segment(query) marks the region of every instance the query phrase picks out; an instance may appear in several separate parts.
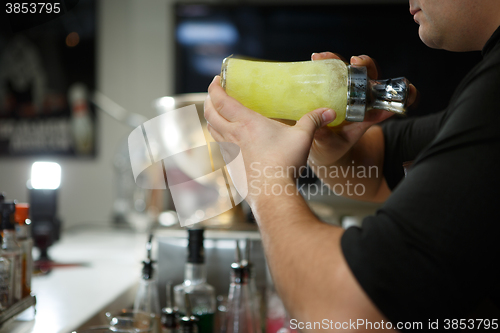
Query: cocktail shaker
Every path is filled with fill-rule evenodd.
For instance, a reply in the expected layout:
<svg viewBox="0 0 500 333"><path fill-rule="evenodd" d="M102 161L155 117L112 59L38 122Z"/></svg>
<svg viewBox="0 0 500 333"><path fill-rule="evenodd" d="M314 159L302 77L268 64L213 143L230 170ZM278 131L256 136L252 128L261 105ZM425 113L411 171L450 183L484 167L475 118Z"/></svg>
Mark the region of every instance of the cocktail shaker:
<svg viewBox="0 0 500 333"><path fill-rule="evenodd" d="M383 80L369 80L366 67L347 65L342 60L334 59L299 62L272 62L243 60L230 57L223 60L221 75L221 84L228 94L236 99L249 108L270 118L298 120L305 114L315 109L327 107L335 110L338 117L328 126L337 126L345 120L359 122L364 120L366 112L371 109L381 109L400 114L404 114L407 108L410 84L405 77Z"/></svg>

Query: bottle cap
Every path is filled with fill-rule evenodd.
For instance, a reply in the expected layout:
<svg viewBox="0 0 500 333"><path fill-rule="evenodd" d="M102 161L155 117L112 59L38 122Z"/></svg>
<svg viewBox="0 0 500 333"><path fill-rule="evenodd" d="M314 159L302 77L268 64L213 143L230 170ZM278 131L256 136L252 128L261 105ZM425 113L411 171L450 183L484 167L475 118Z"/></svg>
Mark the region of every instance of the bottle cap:
<svg viewBox="0 0 500 333"><path fill-rule="evenodd" d="M146 244L147 254L147 258L144 262L143 260L142 278L145 280L149 280L153 279L154 271L153 265L155 262L151 257L152 246L152 242L153 234L151 234L150 233L148 242Z"/></svg>
<svg viewBox="0 0 500 333"><path fill-rule="evenodd" d="M188 258L187 263L194 263L201 264L205 262L204 253L203 240L204 242L204 229L188 229Z"/></svg>
<svg viewBox="0 0 500 333"><path fill-rule="evenodd" d="M16 228L14 226L15 220L14 216L15 212L15 201L5 201L0 203L1 217L1 226L3 230L12 230Z"/></svg>
<svg viewBox="0 0 500 333"><path fill-rule="evenodd" d="M238 284L246 284L248 281L249 270L243 265L240 263L235 262L231 264L231 276L235 283Z"/></svg>
<svg viewBox="0 0 500 333"><path fill-rule="evenodd" d="M148 259L142 262L143 266L142 271L142 279L146 280L150 280L153 279L154 270L153 267L153 263L155 262Z"/></svg>
<svg viewBox="0 0 500 333"><path fill-rule="evenodd" d="M367 95L368 79L366 67L360 66L348 66L348 80L347 84L348 88L347 95L346 120L354 122L361 122L364 120L367 104Z"/></svg>
<svg viewBox="0 0 500 333"><path fill-rule="evenodd" d="M29 219L29 204L25 203L17 203L15 206L15 222L21 225L24 225L26 220Z"/></svg>
<svg viewBox="0 0 500 333"><path fill-rule="evenodd" d="M169 329L175 329L177 326L177 315L178 315L177 311L173 308L169 307L166 307L162 309L162 313L161 320L163 327Z"/></svg>
<svg viewBox="0 0 500 333"><path fill-rule="evenodd" d="M360 122L364 120L366 111L373 109L380 109L399 114L405 114L407 110L410 91L410 83L406 78L402 77L384 80L370 80L367 75L367 69L363 66L354 66L348 66L348 79L347 84L348 88L347 95L346 121Z"/></svg>
<svg viewBox="0 0 500 333"><path fill-rule="evenodd" d="M245 259L243 259L240 261L241 263L245 268L247 270L250 272L253 268L253 264L250 259L250 255L251 253L250 249L251 243L250 239L246 239L245 242Z"/></svg>
<svg viewBox="0 0 500 333"><path fill-rule="evenodd" d="M235 283L240 284L246 283L249 271L248 266L248 261L243 261L241 258L241 252L238 239L237 241L236 239L235 248L235 260L231 265L231 276Z"/></svg>

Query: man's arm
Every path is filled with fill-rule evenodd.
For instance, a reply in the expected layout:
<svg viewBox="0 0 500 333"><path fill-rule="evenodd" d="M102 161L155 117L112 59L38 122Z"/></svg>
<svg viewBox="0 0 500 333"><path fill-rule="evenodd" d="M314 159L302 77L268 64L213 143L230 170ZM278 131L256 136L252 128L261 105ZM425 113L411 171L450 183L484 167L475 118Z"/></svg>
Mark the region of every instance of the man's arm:
<svg viewBox="0 0 500 333"><path fill-rule="evenodd" d="M320 222L309 209L301 196L297 194L293 196L267 196L255 202L252 207L259 225L266 256L276 288L292 318L300 322L321 322L328 321L328 329L333 329L336 322L342 323L362 319L374 322L387 321L359 285L347 264L341 251L340 240L343 233L343 229ZM353 327L344 326L345 332L356 331ZM363 326L359 331L366 331Z"/></svg>
<svg viewBox="0 0 500 333"><path fill-rule="evenodd" d="M252 172L258 167L264 170L269 167L285 170L298 169L305 165L315 130L334 120L335 114L329 109L319 109L308 113L293 126L288 126L267 118L245 107L227 95L220 85L220 78L216 77L209 88L209 95L205 103L205 115L210 133L217 142L232 142L240 147L245 166L246 180L257 187L266 185L273 190L267 192L250 190L246 198L258 221L268 262L279 292L292 315L301 321L320 321L346 322L363 318L374 322L384 320L382 315L368 298L356 281L343 258L340 243L342 229L321 223L312 213L298 192L293 177L289 174L280 177ZM232 177L243 178L238 174L242 170L233 170L228 166ZM238 192L245 193L245 189L240 182L235 182ZM345 331L356 331L351 326Z"/></svg>

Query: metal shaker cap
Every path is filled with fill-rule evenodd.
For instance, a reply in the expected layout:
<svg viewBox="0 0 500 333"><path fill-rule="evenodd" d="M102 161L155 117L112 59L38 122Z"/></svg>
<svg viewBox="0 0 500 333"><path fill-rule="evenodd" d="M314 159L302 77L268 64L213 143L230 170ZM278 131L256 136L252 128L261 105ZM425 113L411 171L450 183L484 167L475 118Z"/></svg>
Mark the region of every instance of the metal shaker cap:
<svg viewBox="0 0 500 333"><path fill-rule="evenodd" d="M347 95L346 120L353 122L360 122L364 120L366 110L368 81L367 71L366 67L358 66L348 66Z"/></svg>
<svg viewBox="0 0 500 333"><path fill-rule="evenodd" d="M408 99L410 91L410 82L404 77L382 80L370 80L367 75L367 71L366 67L358 66L348 66L346 120L353 122L360 122L364 120L366 112L371 109L380 109L399 114L405 114L408 106Z"/></svg>

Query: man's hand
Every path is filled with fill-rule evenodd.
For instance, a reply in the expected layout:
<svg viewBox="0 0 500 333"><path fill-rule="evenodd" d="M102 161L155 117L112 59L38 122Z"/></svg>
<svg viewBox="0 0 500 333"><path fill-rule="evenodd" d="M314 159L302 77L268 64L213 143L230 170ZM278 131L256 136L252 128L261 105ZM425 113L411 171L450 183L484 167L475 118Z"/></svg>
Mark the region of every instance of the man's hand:
<svg viewBox="0 0 500 333"><path fill-rule="evenodd" d="M319 166L329 166L335 163L346 154L371 126L384 120L392 116L393 113L382 110L370 110L366 113L364 122L344 122L340 125L336 127L325 127L318 130L315 134L309 157L311 164ZM353 56L350 61L351 65L366 66L369 79L378 79L378 72L376 64L369 56L362 55L360 56ZM329 52L315 53L311 57L313 61L317 60L332 59L342 59L336 54ZM411 84L410 89L409 106L415 101L417 94L417 89Z"/></svg>
<svg viewBox="0 0 500 333"><path fill-rule="evenodd" d="M292 127L267 118L245 107L240 103L226 94L220 84L220 78L216 76L208 89L209 94L205 102L205 109L204 113L208 124L208 129L214 139L219 142L230 142L238 145L241 149L249 182L253 181L253 186L261 186L266 182L270 185L277 183L281 186L293 183L293 179L300 167L306 164L307 159L315 131L334 120L335 114L331 109L320 109L312 111L305 115ZM251 205L257 196L250 190L246 199ZM281 174L276 177L279 170L284 170L286 174Z"/></svg>
<svg viewBox="0 0 500 333"><path fill-rule="evenodd" d="M344 190L341 195L348 196L353 199L375 202L384 202L391 192L386 183L382 170L385 151L383 134L381 128L374 125L390 117L394 114L383 110L369 110L366 114L363 122L344 122L336 127L324 127L316 131L308 159L309 164L323 182L335 190L337 185L341 185L341 188L349 188L349 184L362 185L360 193L350 193ZM366 55L351 57L351 65L366 66L368 76L372 79L378 79L377 67L372 59ZM331 178L329 172L332 167L343 170L349 170L346 168L354 168L358 170L375 170L374 174L363 178L352 178L348 171L342 178L336 177ZM341 59L338 55L328 52L312 54L312 60L331 59ZM411 84L410 89L409 105L415 101L417 94L416 88Z"/></svg>

